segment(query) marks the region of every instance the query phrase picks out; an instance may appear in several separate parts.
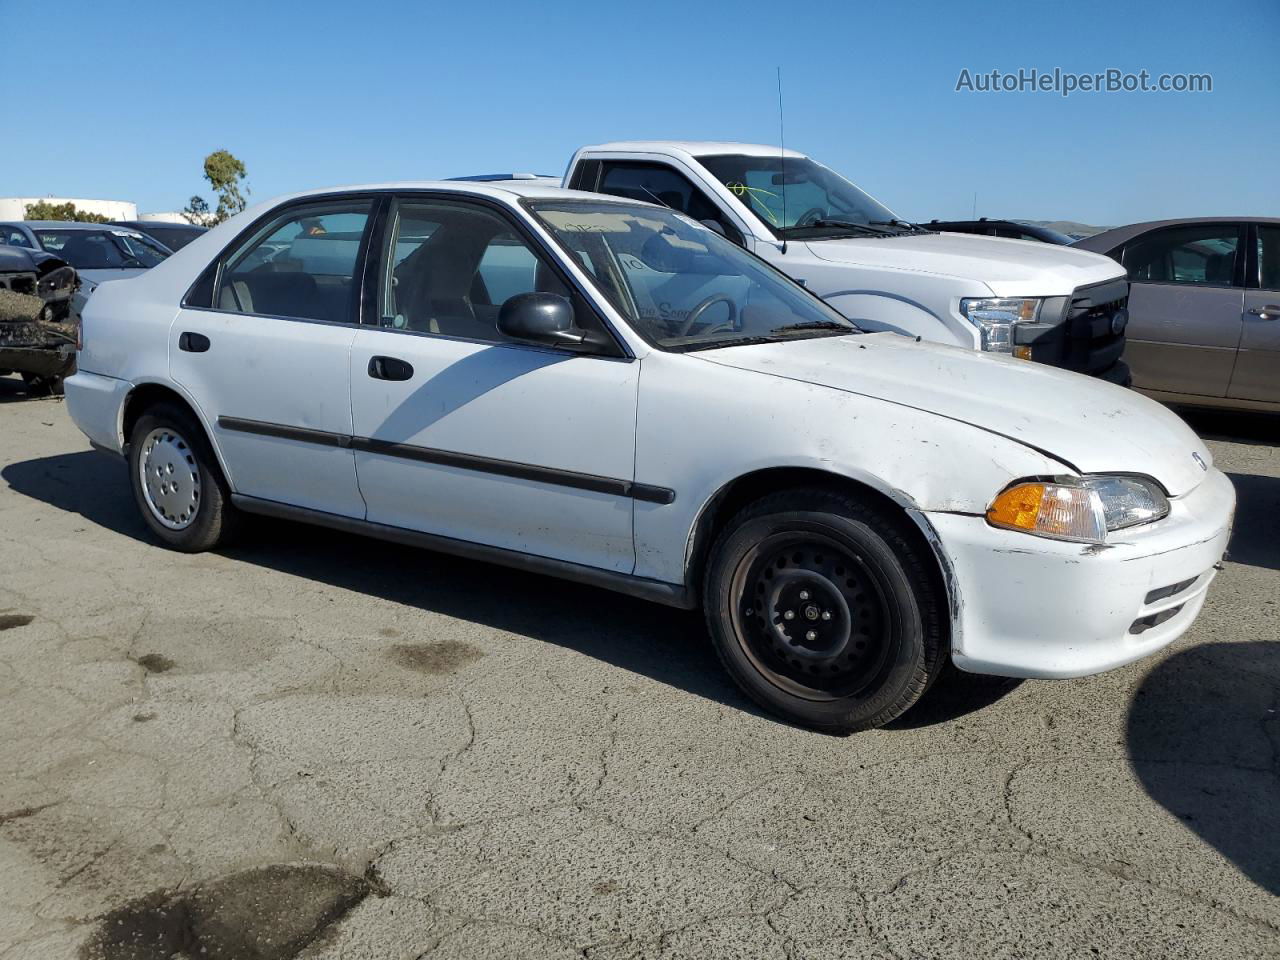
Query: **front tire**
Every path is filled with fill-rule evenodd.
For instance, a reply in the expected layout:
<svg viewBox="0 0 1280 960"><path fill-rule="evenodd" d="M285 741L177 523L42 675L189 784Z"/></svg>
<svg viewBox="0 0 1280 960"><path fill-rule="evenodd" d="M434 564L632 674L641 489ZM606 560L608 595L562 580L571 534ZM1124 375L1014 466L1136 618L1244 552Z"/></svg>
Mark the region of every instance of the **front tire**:
<svg viewBox="0 0 1280 960"><path fill-rule="evenodd" d="M838 734L883 726L914 705L946 663L943 614L930 566L903 518L862 499L828 490L790 490L763 498L734 516L713 547L704 585L705 612L717 653L730 675L751 698L770 711L803 725Z"/></svg>
<svg viewBox="0 0 1280 960"><path fill-rule="evenodd" d="M151 532L166 545L182 552L202 552L227 542L238 524L239 516L230 499L230 492L202 428L188 412L172 404L160 403L146 410L138 419L131 432L128 464L135 501Z"/></svg>

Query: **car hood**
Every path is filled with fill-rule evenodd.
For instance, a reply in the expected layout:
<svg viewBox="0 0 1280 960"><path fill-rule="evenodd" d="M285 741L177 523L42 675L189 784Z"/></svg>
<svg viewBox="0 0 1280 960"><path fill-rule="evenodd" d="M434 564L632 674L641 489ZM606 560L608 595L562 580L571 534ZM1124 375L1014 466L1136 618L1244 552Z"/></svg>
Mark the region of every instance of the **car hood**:
<svg viewBox="0 0 1280 960"><path fill-rule="evenodd" d="M147 272L142 268L128 268L126 269L92 269L78 270L78 274L82 281L86 281L95 286L103 282L131 278Z"/></svg>
<svg viewBox="0 0 1280 960"><path fill-rule="evenodd" d="M823 261L908 270L984 282L996 296L1066 296L1079 287L1124 276L1124 270L1110 258L1074 248L1036 242L958 234L938 233L934 234L906 234L889 238L861 238L805 241L808 251Z"/></svg>
<svg viewBox="0 0 1280 960"><path fill-rule="evenodd" d="M1131 390L1041 364L914 340L890 332L719 348L693 354L711 362L828 387L923 410L1013 439L1048 455L1081 473L1131 473L1154 477L1173 497L1185 494L1200 483L1211 462L1211 454L1191 429L1171 411Z"/></svg>

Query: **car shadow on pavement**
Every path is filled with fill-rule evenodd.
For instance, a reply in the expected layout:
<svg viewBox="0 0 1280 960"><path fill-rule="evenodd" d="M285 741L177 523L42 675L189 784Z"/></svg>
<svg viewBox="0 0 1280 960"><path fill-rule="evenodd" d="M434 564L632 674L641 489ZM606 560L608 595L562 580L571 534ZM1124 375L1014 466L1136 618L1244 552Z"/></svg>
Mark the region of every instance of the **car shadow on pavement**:
<svg viewBox="0 0 1280 960"><path fill-rule="evenodd" d="M1133 697L1127 722L1127 752L1135 773L1149 795L1256 884L1272 894L1280 894L1280 644L1270 642L1204 644L1180 652L1160 662L1143 680Z"/></svg>
<svg viewBox="0 0 1280 960"><path fill-rule="evenodd" d="M1204 439L1258 445L1280 446L1280 414L1259 412L1177 407L1173 410Z"/></svg>
<svg viewBox="0 0 1280 960"><path fill-rule="evenodd" d="M1227 559L1233 562L1280 571L1280 478L1258 474L1228 473L1237 494L1237 508L1232 532L1227 551Z"/></svg>
<svg viewBox="0 0 1280 960"><path fill-rule="evenodd" d="M218 552L231 558L333 586L555 644L739 710L761 716L766 715L737 689L717 661L700 613L676 610L602 589L300 523L253 517L242 541ZM13 463L0 470L0 476L16 492L82 517L99 527L147 543L154 543L137 510L122 461L102 453L85 451ZM1006 681L973 677L950 670L894 728L907 729L945 722L993 703L1013 687Z"/></svg>
<svg viewBox="0 0 1280 960"><path fill-rule="evenodd" d="M241 542L219 551L224 556L333 586L465 620L559 645L741 710L759 712L736 688L719 667L699 615L556 579L299 523L252 517ZM82 517L101 528L147 543L155 543L137 511L122 461L102 453L85 451L13 463L0 470L0 476L14 491Z"/></svg>
<svg viewBox="0 0 1280 960"><path fill-rule="evenodd" d="M951 721L991 706L1018 688L1024 681L1019 679L964 673L949 663L919 702L909 711L887 725L886 729L897 730L917 729Z"/></svg>
<svg viewBox="0 0 1280 960"><path fill-rule="evenodd" d="M40 395L29 392L23 380L16 376L0 376L0 404L39 400L46 399L47 395Z"/></svg>

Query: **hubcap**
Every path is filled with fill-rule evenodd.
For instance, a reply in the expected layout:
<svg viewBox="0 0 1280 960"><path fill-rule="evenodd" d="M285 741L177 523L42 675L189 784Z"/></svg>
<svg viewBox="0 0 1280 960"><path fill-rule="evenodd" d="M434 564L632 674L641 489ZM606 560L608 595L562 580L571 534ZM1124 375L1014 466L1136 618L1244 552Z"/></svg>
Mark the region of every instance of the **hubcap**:
<svg viewBox="0 0 1280 960"><path fill-rule="evenodd" d="M796 531L767 537L743 558L734 574L734 595L739 599L734 617L737 637L746 654L772 683L795 695L820 701L853 696L870 686L886 665L892 644L893 620L880 577L847 546L821 533Z"/></svg>
<svg viewBox="0 0 1280 960"><path fill-rule="evenodd" d="M139 461L139 477L147 506L155 519L169 529L183 530L196 519L200 502L201 488L199 468L190 446L182 436L168 428L157 428L149 433L144 440Z"/></svg>

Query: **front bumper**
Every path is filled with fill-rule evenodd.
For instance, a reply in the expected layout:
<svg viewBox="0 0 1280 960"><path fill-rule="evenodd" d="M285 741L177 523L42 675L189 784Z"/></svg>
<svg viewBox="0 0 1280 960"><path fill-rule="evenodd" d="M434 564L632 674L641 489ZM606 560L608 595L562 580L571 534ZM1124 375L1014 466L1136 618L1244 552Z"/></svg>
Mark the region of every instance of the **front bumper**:
<svg viewBox="0 0 1280 960"><path fill-rule="evenodd" d="M1115 541L1103 547L1056 541L992 527L982 517L940 513L927 514L951 568L953 595L953 661L964 671L1016 677L1059 678L1096 674L1137 660L1173 642L1191 626L1202 606L1229 539L1236 494L1227 476L1212 467L1196 490L1171 501L1171 514L1159 522L1111 534Z"/></svg>

